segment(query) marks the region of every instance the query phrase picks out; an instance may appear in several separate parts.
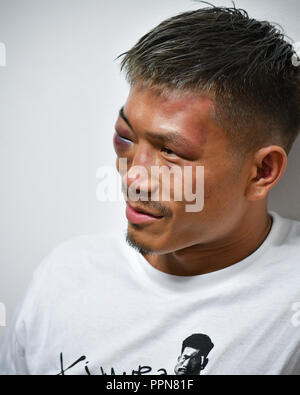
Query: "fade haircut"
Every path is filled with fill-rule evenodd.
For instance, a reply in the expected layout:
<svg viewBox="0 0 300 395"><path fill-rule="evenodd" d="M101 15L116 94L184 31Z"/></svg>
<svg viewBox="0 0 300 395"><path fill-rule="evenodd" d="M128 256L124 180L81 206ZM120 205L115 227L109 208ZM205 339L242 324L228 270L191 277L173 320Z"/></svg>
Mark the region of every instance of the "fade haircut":
<svg viewBox="0 0 300 395"><path fill-rule="evenodd" d="M121 70L125 70L128 84L153 89L158 95L170 92L209 94L214 100L214 114L217 124L228 134L230 151L240 157L255 149L271 144L280 145L288 154L299 132L300 126L300 66L296 67L292 60L296 55L292 45L278 27L267 21L260 21L250 18L245 10L237 8L233 7L207 7L179 14L164 21L145 35L128 51L118 56L121 60Z"/></svg>
<svg viewBox="0 0 300 395"><path fill-rule="evenodd" d="M202 334L192 334L187 338L183 341L181 350L181 354L182 354L185 348L189 347L200 350L201 354L202 355L206 357L208 357L207 356L214 346L214 345L208 335Z"/></svg>

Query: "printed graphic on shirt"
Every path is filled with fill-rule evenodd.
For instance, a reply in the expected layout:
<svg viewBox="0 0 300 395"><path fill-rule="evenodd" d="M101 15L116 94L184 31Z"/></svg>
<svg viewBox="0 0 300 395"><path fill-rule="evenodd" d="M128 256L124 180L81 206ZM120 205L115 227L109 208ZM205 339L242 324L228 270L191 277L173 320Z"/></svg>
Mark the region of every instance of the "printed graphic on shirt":
<svg viewBox="0 0 300 395"><path fill-rule="evenodd" d="M178 358L177 364L174 369L175 375L200 375L202 370L204 370L207 365L209 361L207 357L214 345L208 335L202 334L192 334L182 342L181 354Z"/></svg>
<svg viewBox="0 0 300 395"><path fill-rule="evenodd" d="M174 371L169 374L184 375L200 375L209 362L208 355L214 346L209 336L198 333L189 336L182 342L181 351L174 369ZM168 375L167 370L163 368L156 370L149 366L145 366L139 365L138 368L131 369L129 374L125 371L121 372L116 372L114 367L111 367L109 373L105 370L103 366L99 366L99 375L115 375L119 374L126 375L130 374L133 375L152 374ZM57 375L65 375L66 372L72 370L76 365L77 369L79 364L82 364L82 374L92 375L88 365L87 357L83 355L70 364L66 366L65 365L63 353L60 353L60 361L61 371Z"/></svg>

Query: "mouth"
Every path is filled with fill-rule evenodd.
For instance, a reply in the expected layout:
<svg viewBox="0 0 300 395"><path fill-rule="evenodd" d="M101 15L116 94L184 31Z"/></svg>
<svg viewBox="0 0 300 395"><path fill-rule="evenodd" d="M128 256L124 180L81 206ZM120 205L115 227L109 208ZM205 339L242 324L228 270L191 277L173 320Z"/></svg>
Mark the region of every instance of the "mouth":
<svg viewBox="0 0 300 395"><path fill-rule="evenodd" d="M129 221L135 224L137 224L149 222L154 222L159 220L163 218L163 216L155 214L139 207L130 205L127 201L126 213L126 216Z"/></svg>

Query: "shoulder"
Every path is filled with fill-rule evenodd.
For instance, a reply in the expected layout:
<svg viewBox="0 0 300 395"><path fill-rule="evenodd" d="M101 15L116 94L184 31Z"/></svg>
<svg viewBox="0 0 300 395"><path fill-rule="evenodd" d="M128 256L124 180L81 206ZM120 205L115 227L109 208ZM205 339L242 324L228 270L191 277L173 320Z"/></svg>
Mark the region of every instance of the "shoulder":
<svg viewBox="0 0 300 395"><path fill-rule="evenodd" d="M272 229L274 244L280 245L283 247L287 246L287 245L291 247L300 248L300 221L296 220L297 219L288 218L274 211L270 211L270 213L273 218L273 224L274 232Z"/></svg>
<svg viewBox="0 0 300 395"><path fill-rule="evenodd" d="M105 281L108 275L112 276L111 271L117 254L123 254L122 241L122 234L96 234L77 236L60 243L45 257L35 270L26 291L15 312L9 331L6 336L5 347L25 346L29 340L28 334L32 333L40 340L39 335L45 333L49 330L49 322L61 315L65 315L69 311L74 311L74 308L82 303L81 296L86 295L91 287L99 288L99 284L109 287L109 281Z"/></svg>
<svg viewBox="0 0 300 395"><path fill-rule="evenodd" d="M81 254L93 254L108 255L114 252L115 248L122 244L122 240L125 236L122 235L121 232L115 233L101 233L82 235L74 237L60 243L50 252L49 256L54 257L77 257Z"/></svg>
<svg viewBox="0 0 300 395"><path fill-rule="evenodd" d="M298 220L281 217L289 224L289 231L287 236L287 240L292 244L295 244L299 249L300 247L300 221Z"/></svg>
<svg viewBox="0 0 300 395"><path fill-rule="evenodd" d="M273 229L271 229L271 235L269 245L268 243L267 256L266 268L269 276L273 275L274 283L278 280L280 280L283 289L290 288L291 292L295 292L300 295L300 286L299 288L300 280L300 221L285 217L276 212L269 212L273 217ZM284 286L289 283L289 287Z"/></svg>
<svg viewBox="0 0 300 395"><path fill-rule="evenodd" d="M90 266L94 269L101 268L124 253L124 244L125 236L120 232L116 233L102 233L82 235L71 238L60 243L46 256L35 271L35 276L38 276L42 277L46 275L47 278L52 275L76 275L84 269L87 270Z"/></svg>
<svg viewBox="0 0 300 395"><path fill-rule="evenodd" d="M102 283L113 275L116 263L126 256L124 249L124 241L125 237L120 232L115 234L110 233L106 234L102 233L76 236L60 243L47 254L37 267L33 273L25 297L26 305L32 307L37 304L42 304L47 305L50 301L78 291L87 287L94 281Z"/></svg>
<svg viewBox="0 0 300 395"><path fill-rule="evenodd" d="M55 305L58 301L68 297L72 298L77 293L89 288L94 283L101 284L105 283L105 279L113 275L115 263L122 254L124 255L124 249L122 239L122 234L104 234L100 233L74 237L60 243L42 260L35 270L33 274L20 308L22 311L21 318L27 315L32 316L42 314L45 309L50 309L51 305Z"/></svg>

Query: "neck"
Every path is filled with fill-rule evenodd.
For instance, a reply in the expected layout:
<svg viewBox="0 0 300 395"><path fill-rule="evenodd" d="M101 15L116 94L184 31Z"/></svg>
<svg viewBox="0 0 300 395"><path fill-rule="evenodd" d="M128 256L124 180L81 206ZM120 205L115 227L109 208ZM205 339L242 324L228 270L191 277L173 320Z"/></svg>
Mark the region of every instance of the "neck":
<svg viewBox="0 0 300 395"><path fill-rule="evenodd" d="M239 223L236 228L228 235L219 240L204 244L197 244L180 250L165 254L155 255L144 255L150 264L159 270L166 273L181 276L190 276L209 273L228 267L244 259L255 251L261 245L268 235L272 225L272 219L268 213L265 206L263 209L255 213L249 212Z"/></svg>

